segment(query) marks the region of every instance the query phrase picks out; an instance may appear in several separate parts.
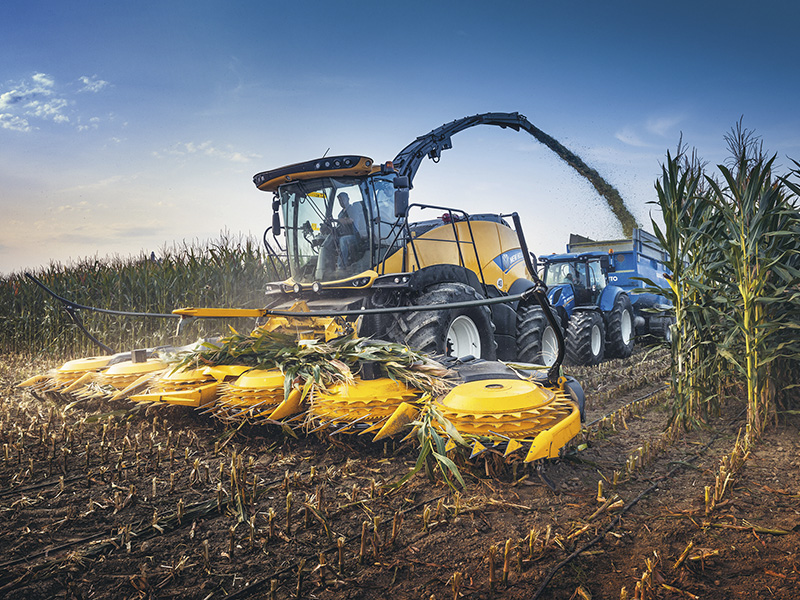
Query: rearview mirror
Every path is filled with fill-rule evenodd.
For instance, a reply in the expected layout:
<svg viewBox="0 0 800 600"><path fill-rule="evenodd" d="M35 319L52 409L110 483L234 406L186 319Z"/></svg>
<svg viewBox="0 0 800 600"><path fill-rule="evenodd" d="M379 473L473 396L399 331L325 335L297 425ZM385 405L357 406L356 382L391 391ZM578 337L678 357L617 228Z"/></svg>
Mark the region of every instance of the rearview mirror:
<svg viewBox="0 0 800 600"><path fill-rule="evenodd" d="M408 209L409 197L409 178L406 176L399 176L395 178L393 183L395 188L394 199L394 210L396 218L405 217Z"/></svg>
<svg viewBox="0 0 800 600"><path fill-rule="evenodd" d="M273 213L272 224L273 234L277 236L281 234L281 226L279 213L277 211Z"/></svg>

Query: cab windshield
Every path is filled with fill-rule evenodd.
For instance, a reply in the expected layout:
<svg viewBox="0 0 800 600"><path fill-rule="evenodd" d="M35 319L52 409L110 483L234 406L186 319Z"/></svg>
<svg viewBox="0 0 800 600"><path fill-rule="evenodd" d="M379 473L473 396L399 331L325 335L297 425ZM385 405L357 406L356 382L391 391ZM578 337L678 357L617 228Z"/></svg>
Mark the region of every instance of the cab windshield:
<svg viewBox="0 0 800 600"><path fill-rule="evenodd" d="M393 213L393 175L368 178L327 178L289 183L281 186L279 193L283 212L291 278L300 283L331 281L352 277L377 265L391 248L396 246L397 230Z"/></svg>
<svg viewBox="0 0 800 600"><path fill-rule="evenodd" d="M565 284L571 284L585 287L587 283L586 270L586 264L579 262L554 262L547 265L545 276L545 284L549 287Z"/></svg>

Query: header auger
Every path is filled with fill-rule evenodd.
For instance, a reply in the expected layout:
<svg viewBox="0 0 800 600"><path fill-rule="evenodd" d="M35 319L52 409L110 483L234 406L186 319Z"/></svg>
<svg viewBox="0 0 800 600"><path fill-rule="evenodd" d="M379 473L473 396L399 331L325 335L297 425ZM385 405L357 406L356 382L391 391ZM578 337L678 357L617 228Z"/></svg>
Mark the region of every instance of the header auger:
<svg viewBox="0 0 800 600"><path fill-rule="evenodd" d="M544 135L518 113L487 113L451 122L414 141L390 161L379 165L360 155L326 157L258 173L253 179L258 189L274 193L272 236L283 235L286 249L281 256L266 243L273 264L285 264L287 279L268 285L265 309L190 308L174 311L183 319L258 316L261 322L250 335L235 334L184 348L161 348L73 361L50 373L24 382L35 393L49 394L71 402L87 399L175 404L196 408L228 423L279 424L301 430L368 435L375 439L434 430L444 446L440 453L465 444L472 458L490 450L510 460L534 461L556 456L580 430L585 397L578 381L560 374L565 342L516 213L470 215L457 208L409 203L411 182L424 156L438 161L442 151L452 147L451 135L480 123L523 130L539 138ZM420 220L420 213L436 214Z"/></svg>

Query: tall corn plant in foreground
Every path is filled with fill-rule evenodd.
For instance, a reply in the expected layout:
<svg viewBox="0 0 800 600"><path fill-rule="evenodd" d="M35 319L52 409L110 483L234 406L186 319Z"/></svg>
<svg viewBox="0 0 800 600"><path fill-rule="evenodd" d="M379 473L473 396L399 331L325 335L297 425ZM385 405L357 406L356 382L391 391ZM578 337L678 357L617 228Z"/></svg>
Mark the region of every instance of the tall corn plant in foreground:
<svg viewBox="0 0 800 600"><path fill-rule="evenodd" d="M790 261L785 265L781 265L777 269L786 271L787 279L792 278L794 283L786 286L780 305L771 305L771 308L783 315L794 315L785 319L786 326L775 333L776 343L781 348L781 354L775 362L774 369L781 374L785 384L783 390L783 400L788 400L790 396L800 405L800 394L797 393L800 388L800 218L800 208L797 203L800 198L800 186L787 177L780 179L794 197L792 223L788 228L795 232L784 241L792 247ZM800 180L800 163L793 161L796 168L791 171L791 175Z"/></svg>
<svg viewBox="0 0 800 600"><path fill-rule="evenodd" d="M666 287L651 280L645 280L650 290L668 298L674 306L675 323L672 327L671 364L674 400L672 422L683 428L695 423L696 416L704 412L702 381L702 352L705 347L702 342L702 314L699 309L702 304L700 297L705 288L703 262L703 244L704 232L710 225L710 206L702 190L703 174L698 162L687 161L680 146L675 157L667 153L667 162L662 167L662 177L655 184L664 224L663 229L656 221L652 222L655 234L667 254L666 266L670 272Z"/></svg>
<svg viewBox="0 0 800 600"><path fill-rule="evenodd" d="M775 334L785 327L797 327L796 315L774 310L773 304L782 305L788 289L798 281L797 273L791 266L796 249L791 238L796 235L797 213L788 202L785 188L771 176L774 158L767 161L759 160L750 166L744 153L739 158L734 172L720 165L726 184L725 189L713 182L713 201L721 219L721 228L714 240L727 267L733 275L729 293L718 296L726 313L732 317L733 325L719 348L739 372L746 385L749 434L758 436L775 409L776 379L773 369L774 363L784 352L775 342Z"/></svg>
<svg viewBox="0 0 800 600"><path fill-rule="evenodd" d="M731 168L720 166L722 183L706 175L698 164L682 159L681 152L674 158L669 155L656 188L664 220L663 230L654 221L654 228L669 257L667 263L672 272L668 287L659 289L674 302L676 321L673 338L673 424L685 427L706 419L723 395L742 389L747 400L749 439L761 433L770 416L775 414L776 392L793 386L792 373L796 373L800 352L797 331L800 326L798 239L800 216L796 203L799 187L785 178L773 177L774 158L768 161L754 142L755 138L740 126L727 138L733 157Z"/></svg>

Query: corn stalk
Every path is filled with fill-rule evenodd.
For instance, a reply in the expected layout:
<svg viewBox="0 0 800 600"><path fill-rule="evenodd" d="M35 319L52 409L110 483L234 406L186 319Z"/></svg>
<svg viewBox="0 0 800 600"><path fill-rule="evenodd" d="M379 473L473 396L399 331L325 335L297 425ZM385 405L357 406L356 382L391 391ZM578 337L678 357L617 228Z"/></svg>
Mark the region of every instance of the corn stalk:
<svg viewBox="0 0 800 600"><path fill-rule="evenodd" d="M734 324L718 349L739 372L745 382L748 413L748 435L758 437L775 411L775 399L781 376L774 371L775 361L781 358L798 358L796 344L786 344L778 335L783 329L798 330L798 312L785 309L796 303L791 298L791 290L797 286L800 279L796 265L798 253L797 238L800 217L783 182L772 175L774 158L767 160L760 157L753 163L743 150L732 170L719 165L726 184L724 188L715 182L711 182L715 208L720 216L722 226L714 240L732 275L731 284L719 300Z"/></svg>
<svg viewBox="0 0 800 600"><path fill-rule="evenodd" d="M653 222L654 230L668 256L666 264L671 273L666 285L646 280L649 289L667 297L673 301L676 321L672 340L673 425L686 427L703 423L719 406L720 400L740 388L745 389L748 411L748 437L758 436L775 412L777 392L792 388L797 373L800 350L797 331L800 326L800 257L800 213L796 204L800 186L787 179L773 177L774 159L765 158L755 137L739 125L727 139L733 155L730 167L718 166L723 179L719 182L707 175L699 161L686 159L681 147L674 158L669 153L656 188L665 226Z"/></svg>

